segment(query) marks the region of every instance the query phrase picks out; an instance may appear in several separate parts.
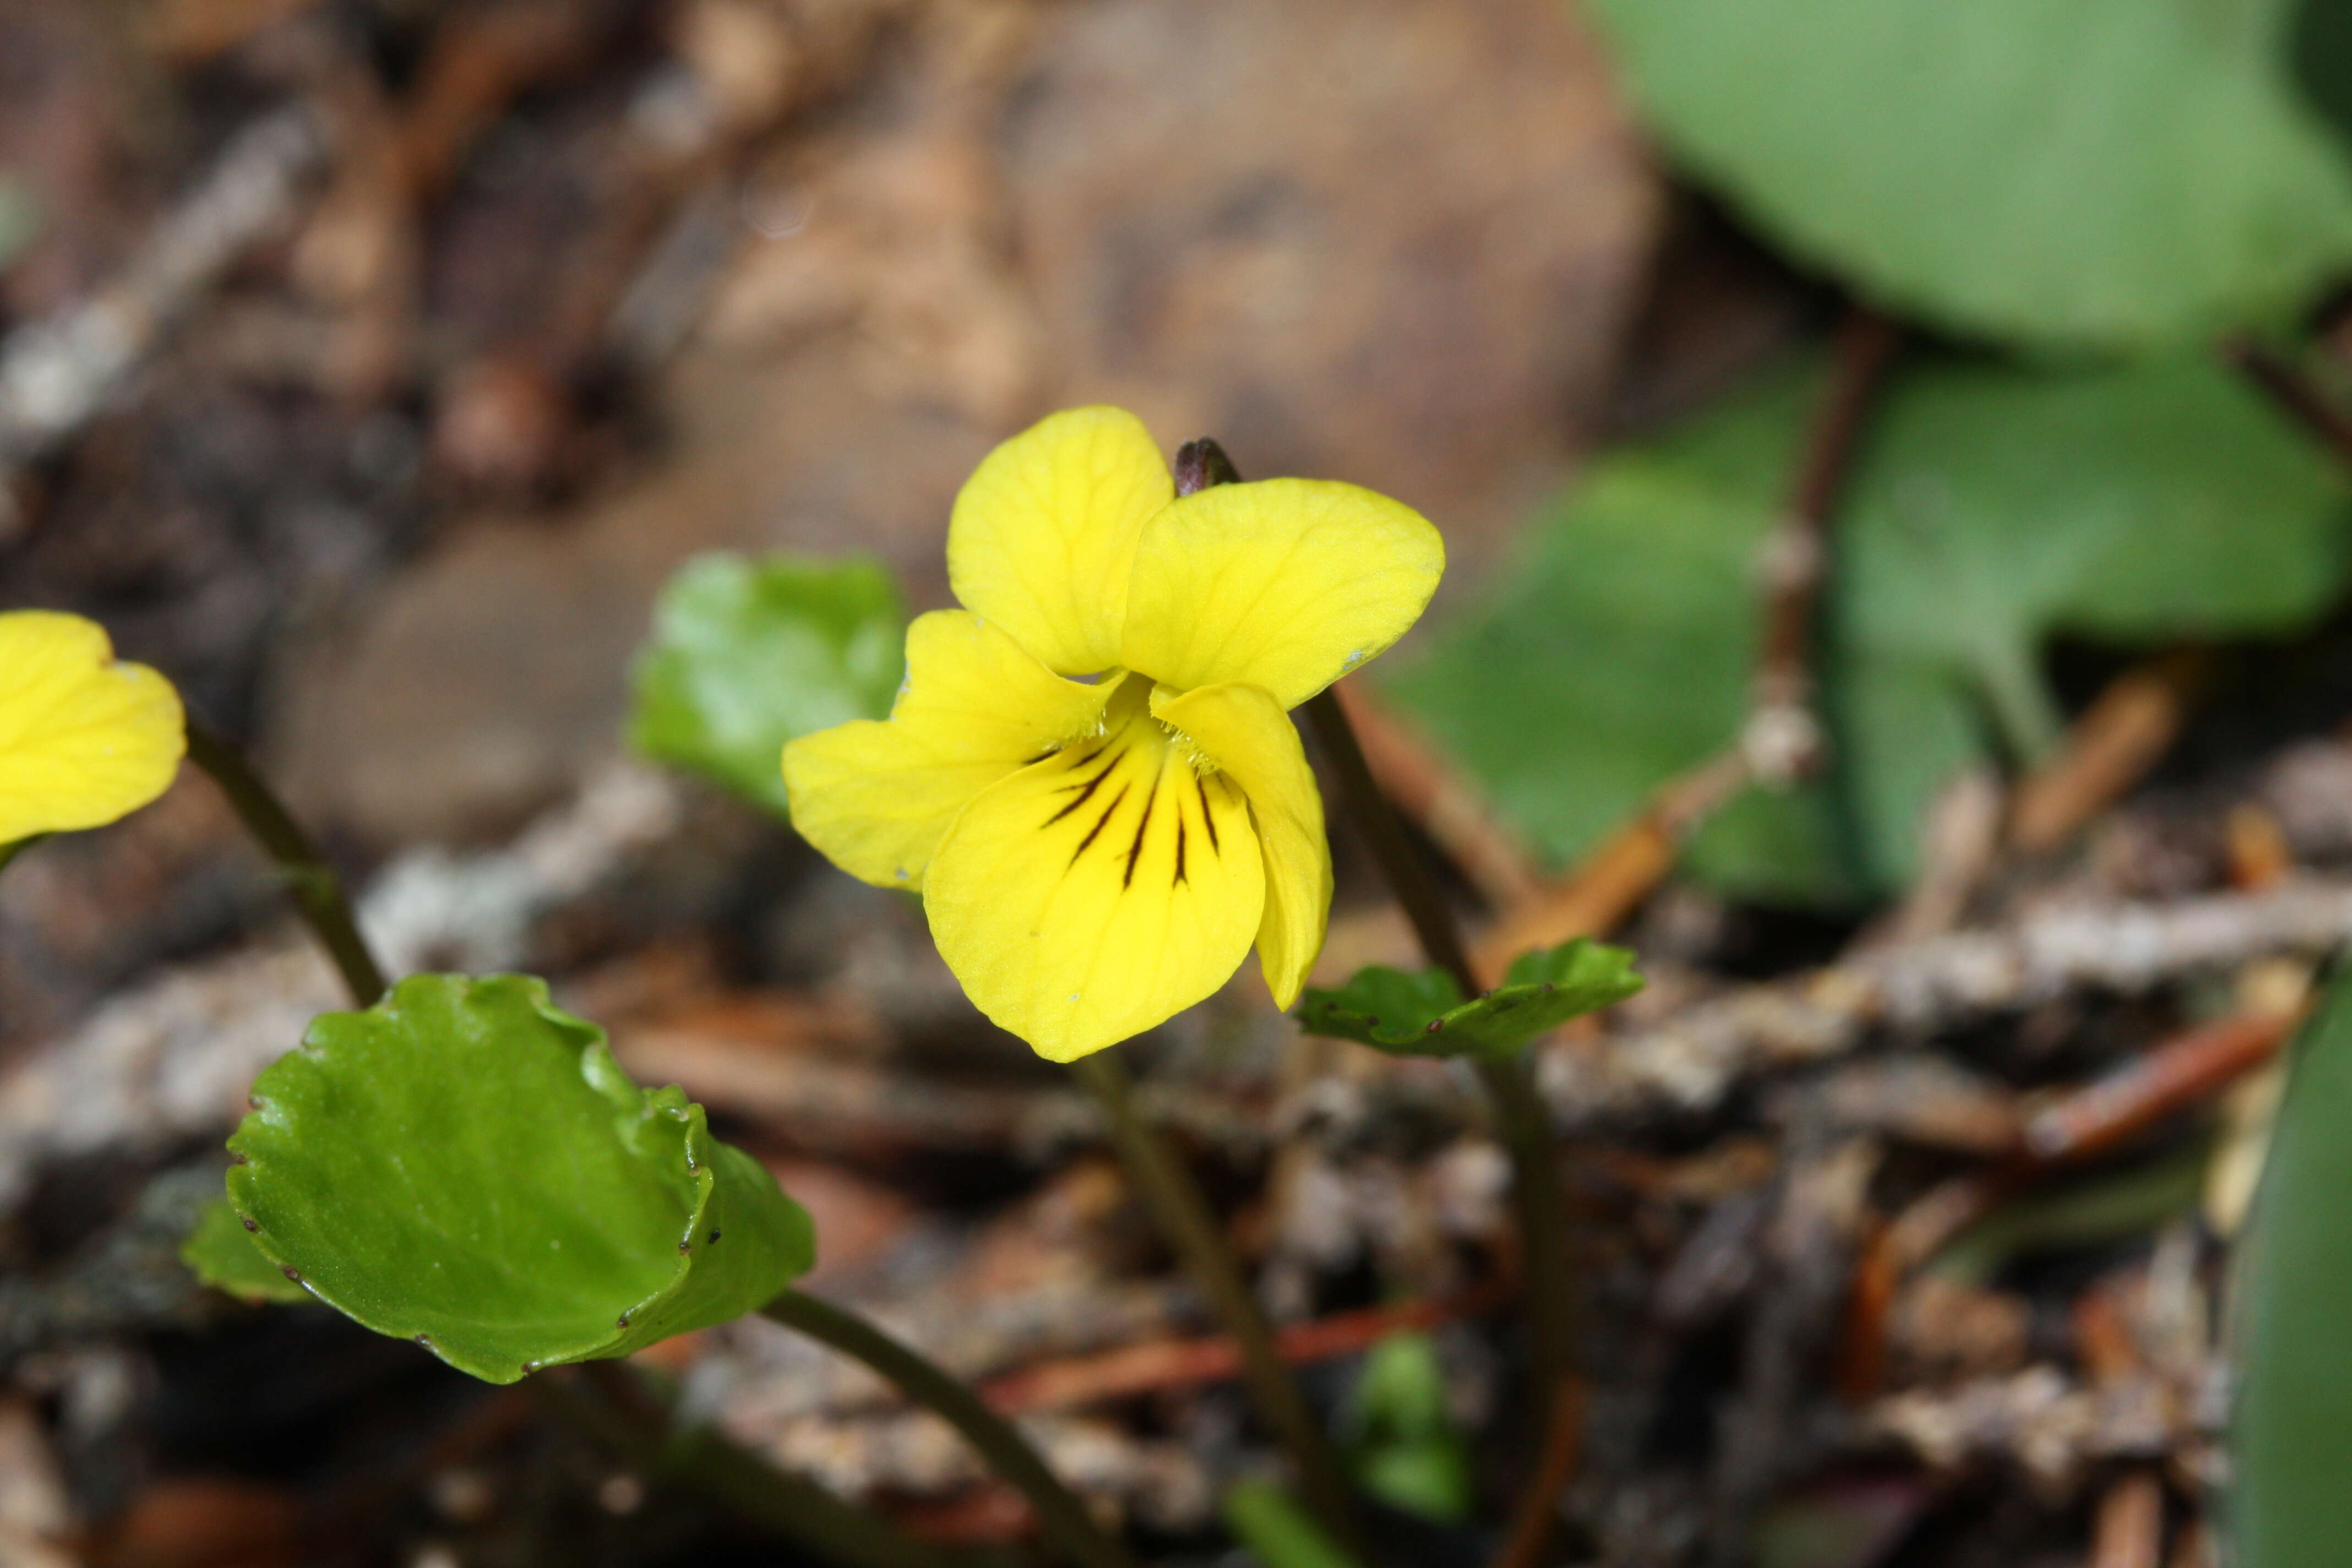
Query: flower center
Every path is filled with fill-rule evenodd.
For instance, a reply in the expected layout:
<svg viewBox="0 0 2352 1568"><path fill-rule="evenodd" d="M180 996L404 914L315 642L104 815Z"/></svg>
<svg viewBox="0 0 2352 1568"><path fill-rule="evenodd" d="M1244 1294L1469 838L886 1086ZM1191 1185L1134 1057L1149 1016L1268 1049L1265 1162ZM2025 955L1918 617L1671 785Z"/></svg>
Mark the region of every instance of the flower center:
<svg viewBox="0 0 2352 1568"><path fill-rule="evenodd" d="M1227 779L1204 766L1190 742L1150 715L1151 682L1147 676L1127 676L1107 707L1100 732L1070 743L1040 764L1048 771L1050 814L1039 826L1058 847L1067 840L1069 866L1097 861L1099 870L1116 873L1122 889L1143 885L1186 886L1200 857L1229 854L1247 822L1245 802Z"/></svg>

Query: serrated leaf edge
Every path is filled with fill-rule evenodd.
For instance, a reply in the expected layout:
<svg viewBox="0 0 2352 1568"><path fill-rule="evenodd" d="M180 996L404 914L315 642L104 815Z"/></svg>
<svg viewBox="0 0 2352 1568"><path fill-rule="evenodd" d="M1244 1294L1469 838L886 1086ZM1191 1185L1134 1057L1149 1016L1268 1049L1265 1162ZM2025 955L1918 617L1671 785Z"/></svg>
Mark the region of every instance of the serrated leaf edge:
<svg viewBox="0 0 2352 1568"><path fill-rule="evenodd" d="M545 980L527 973L468 977L474 985L519 982L539 1015L560 1026L579 1026L595 1037L582 1050L581 1071L596 1091L611 1099L611 1085L624 1084L641 1097L639 1119L645 1121L664 1111L688 1123L684 1150L686 1173L694 1184L695 1199L669 1282L617 1314L613 1331L591 1345L522 1363L520 1376L548 1366L601 1359L621 1352L630 1341L630 1326L682 1291L690 1278L696 1256L693 1243L706 1218L717 1184L705 1107L687 1100L677 1084L650 1089L635 1085L611 1055L606 1032L599 1026L554 1005ZM228 1184L229 1202L251 1235L258 1250L310 1296L377 1332L397 1335L319 1288L271 1246L267 1230L236 1200L236 1183ZM417 982L446 979L439 975L412 975L398 983L367 1013L395 1011L401 991ZM406 1336L467 1375L485 1376L482 1371L453 1362L427 1333ZM268 1116L268 1105L258 1079L249 1100L253 1115ZM296 1051L318 1058L326 1051L308 1029ZM245 1129L242 1124L229 1141L233 1169L248 1163L237 1142ZM667 1098L676 1103L656 1107L656 1101Z"/></svg>
<svg viewBox="0 0 2352 1568"><path fill-rule="evenodd" d="M212 1212L210 1206L199 1215L197 1223L183 1239L174 1256L205 1288L253 1307L284 1304L309 1298L308 1287L299 1287L299 1296L288 1296L282 1289L249 1288L211 1268L197 1246ZM224 1194L217 1202L245 1225L248 1239L258 1253L257 1228L248 1217L240 1214ZM267 1260L274 1263L278 1260L262 1252Z"/></svg>

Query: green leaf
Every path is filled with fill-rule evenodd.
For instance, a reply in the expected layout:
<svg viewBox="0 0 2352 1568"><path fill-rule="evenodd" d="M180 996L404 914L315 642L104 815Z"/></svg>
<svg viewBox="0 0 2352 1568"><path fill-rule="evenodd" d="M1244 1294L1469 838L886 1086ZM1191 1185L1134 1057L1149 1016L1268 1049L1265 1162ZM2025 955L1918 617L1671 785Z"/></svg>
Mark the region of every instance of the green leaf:
<svg viewBox="0 0 2352 1568"><path fill-rule="evenodd" d="M252 1304L303 1302L310 1300L309 1292L285 1274L281 1267L262 1253L234 1208L225 1197L207 1205L182 1248L180 1258L205 1284Z"/></svg>
<svg viewBox="0 0 2352 1568"><path fill-rule="evenodd" d="M1433 1343L1426 1334L1402 1331L1381 1340L1367 1355L1346 1412L1344 1435L1358 1482L1367 1493L1397 1509L1440 1523L1458 1523L1469 1519L1475 1501L1469 1451L1448 1409L1445 1379Z"/></svg>
<svg viewBox="0 0 2352 1568"><path fill-rule="evenodd" d="M1484 784L1498 806L1558 865L1581 855L1641 807L1656 786L1722 749L1738 732L1747 710L1762 620L1754 563L1773 524L1813 377L1782 374L1735 404L1658 441L1619 452L1592 465L1553 520L1531 532L1528 556L1498 574L1499 590L1480 611L1384 658L1373 677ZM1755 793L1734 803L1706 827L1691 847L1692 861L1726 891L1767 900L1833 900L1857 892L1826 796Z"/></svg>
<svg viewBox="0 0 2352 1568"><path fill-rule="evenodd" d="M1451 975L1433 968L1410 973L1381 965L1362 969L1340 990L1306 990L1297 1013L1301 1025L1309 1033L1353 1040L1399 1056L1508 1056L1563 1023L1626 998L1643 984L1627 951L1580 939L1552 949L1524 953L1511 963L1503 984L1467 1003Z"/></svg>
<svg viewBox="0 0 2352 1568"><path fill-rule="evenodd" d="M535 977L410 976L368 1012L327 1014L314 1021L301 1047L265 1069L252 1091L256 1108L230 1141L229 1198L269 1261L295 1271L312 1294L381 1333L416 1339L454 1366L491 1382L509 1383L542 1365L622 1355L678 1332L730 1320L770 1300L814 1260L811 1221L750 1155L709 1137L703 1110L675 1088L641 1091L612 1061L601 1029L556 1009Z"/></svg>
<svg viewBox="0 0 2352 1568"><path fill-rule="evenodd" d="M2091 1174L2056 1190L2007 1202L1954 1238L1931 1262L1939 1276L1971 1284L1988 1285L2020 1258L2145 1237L2172 1221L2195 1214L2204 1191L2210 1157L2210 1149L2201 1142L2182 1153L2153 1163Z"/></svg>
<svg viewBox="0 0 2352 1568"><path fill-rule="evenodd" d="M1992 752L2024 760L2047 744L2058 710L2039 670L2043 643L2062 632L2126 646L2171 638L2293 634L2327 610L2345 578L2349 491L2339 470L2223 371L2201 359L2064 374L2035 374L1946 359L1907 363L1886 391L1840 510L1823 665L1833 772L1822 786L1778 796L1754 791L1701 831L1688 850L1691 867L1727 893L1770 901L1840 902L1903 887L1914 871L1922 816L1938 787ZM1654 788L1731 742L1746 714L1763 609L1753 564L1775 523L1821 378L1811 364L1788 369L1682 430L1598 462L1485 609L1381 671L1391 692L1487 786L1499 806L1558 861L1572 860L1641 806Z"/></svg>
<svg viewBox="0 0 2352 1568"><path fill-rule="evenodd" d="M1794 251L1888 305L1947 327L2040 348L2139 350L2189 342L2224 326L2284 322L2352 265L2352 171L2289 75L2291 0L1600 0L1598 10L1641 108L1673 153Z"/></svg>
<svg viewBox="0 0 2352 1568"><path fill-rule="evenodd" d="M2344 1442L2352 1413L2352 1361L2342 1353L2345 1325L2352 1320L2352 1227L2345 1223L2345 1194L2352 1190L2352 984L2339 976L2297 1043L2250 1230L2238 1258L2231 1352L2238 1394L2232 1438L2234 1555L2241 1568L2291 1568L2352 1561L2352 1491L2344 1483Z"/></svg>
<svg viewBox="0 0 2352 1568"><path fill-rule="evenodd" d="M635 664L631 744L649 757L692 770L780 814L788 807L780 769L782 746L793 738L854 720L886 718L904 672L905 610L887 568L868 560L822 563L779 555L758 561L724 553L698 556L672 577L656 606L653 634Z"/></svg>
<svg viewBox="0 0 2352 1568"><path fill-rule="evenodd" d="M2352 142L2352 8L2338 0L2303 0L2296 7L2290 50L2294 78L2308 103L2342 142Z"/></svg>
<svg viewBox="0 0 2352 1568"><path fill-rule="evenodd" d="M1227 1526L1264 1568L1358 1568L1353 1559L1326 1534L1311 1516L1276 1485L1246 1479L1232 1486L1223 1496L1222 1509Z"/></svg>

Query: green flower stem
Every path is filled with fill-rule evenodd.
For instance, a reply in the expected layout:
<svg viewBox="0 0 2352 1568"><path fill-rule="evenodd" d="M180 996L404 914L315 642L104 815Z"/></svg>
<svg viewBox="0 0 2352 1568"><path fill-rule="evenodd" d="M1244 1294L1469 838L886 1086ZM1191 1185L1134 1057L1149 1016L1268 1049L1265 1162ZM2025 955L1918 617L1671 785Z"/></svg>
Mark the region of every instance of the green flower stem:
<svg viewBox="0 0 2352 1568"><path fill-rule="evenodd" d="M914 1402L947 1420L978 1450L998 1475L1022 1491L1037 1512L1044 1533L1064 1557L1086 1568L1135 1568L1126 1550L1094 1521L1082 1501L1058 1479L1026 1439L1006 1420L987 1407L970 1386L862 1319L799 1290L789 1290L762 1308L763 1315L870 1367Z"/></svg>
<svg viewBox="0 0 2352 1568"><path fill-rule="evenodd" d="M1566 1203L1559 1179L1549 1114L1536 1085L1527 1053L1507 1058L1483 1058L1475 1064L1494 1108L1496 1131L1513 1165L1512 1200L1524 1254L1528 1329L1538 1418L1545 1424L1544 1452L1572 1456L1581 1405L1572 1394L1574 1280L1568 1244ZM1376 781L1337 691L1327 688L1304 706L1346 807L1357 823L1412 926L1428 960L1451 973L1466 998L1481 992L1452 911ZM1556 1512L1551 1503L1567 1479L1563 1470L1540 1463L1498 1562L1514 1568L1541 1561Z"/></svg>
<svg viewBox="0 0 2352 1568"><path fill-rule="evenodd" d="M1206 1199L1176 1154L1136 1105L1129 1079L1107 1050L1072 1063L1073 1071L1105 1107L1116 1148L1139 1194L1240 1354L1243 1379L1261 1418L1292 1459L1299 1489L1325 1529L1349 1545L1360 1545L1363 1534L1336 1452L1279 1350L1273 1328L1253 1293Z"/></svg>
<svg viewBox="0 0 2352 1568"><path fill-rule="evenodd" d="M1481 1059L1475 1066L1495 1108L1496 1129L1513 1163L1512 1200L1524 1249L1528 1301L1527 1316L1536 1388L1546 1393L1537 1408L1546 1411L1570 1377L1575 1300L1565 1201L1558 1173L1549 1110L1539 1095L1528 1060L1523 1056L1502 1059Z"/></svg>
<svg viewBox="0 0 2352 1568"><path fill-rule="evenodd" d="M1513 1163L1513 1202L1525 1255L1530 1355L1539 1393L1536 1408L1549 1412L1572 1367L1570 1334L1576 1303L1562 1194L1549 1118L1525 1056L1506 1059L1482 1059L1475 1065L1494 1108L1496 1131ZM1452 974L1467 998L1481 993L1461 936L1442 893L1374 779L1354 731L1335 691L1326 689L1304 706L1344 804L1386 876L1430 962Z"/></svg>
<svg viewBox="0 0 2352 1568"><path fill-rule="evenodd" d="M340 879L279 800L236 749L192 721L186 730L189 760L211 777L229 801L247 829L277 865L306 922L339 971L358 1008L371 1007L388 989L384 976L360 932Z"/></svg>
<svg viewBox="0 0 2352 1568"><path fill-rule="evenodd" d="M844 1568L971 1568L972 1556L919 1543L879 1515L849 1504L813 1481L778 1469L703 1426L673 1430L647 1390L621 1363L586 1363L578 1377L541 1373L524 1383L541 1407L650 1477L674 1478L750 1521Z"/></svg>

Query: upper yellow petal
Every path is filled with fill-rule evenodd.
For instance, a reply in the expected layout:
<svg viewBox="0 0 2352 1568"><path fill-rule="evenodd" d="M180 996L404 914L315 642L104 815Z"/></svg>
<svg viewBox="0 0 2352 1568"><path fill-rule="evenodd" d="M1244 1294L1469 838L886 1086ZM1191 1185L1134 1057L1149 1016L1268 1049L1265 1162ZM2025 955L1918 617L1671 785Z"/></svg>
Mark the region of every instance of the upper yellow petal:
<svg viewBox="0 0 2352 1568"><path fill-rule="evenodd" d="M1287 1010L1295 1002L1325 941L1333 887L1332 865L1320 797L1297 728L1274 696L1260 687L1231 682L1177 695L1154 692L1153 716L1181 732L1222 774L1236 784L1249 803L1265 863L1265 905L1256 943L1265 980L1278 1005Z"/></svg>
<svg viewBox="0 0 2352 1568"><path fill-rule="evenodd" d="M1147 520L1169 502L1174 492L1167 464L1139 419L1116 407L1094 406L1057 413L991 451L959 494L953 508L948 544L950 583L961 604L1003 626L1042 662L1061 674L1083 676L1118 665L1120 636L1137 539Z"/></svg>
<svg viewBox="0 0 2352 1568"><path fill-rule="evenodd" d="M1003 630L965 611L937 611L915 618L907 636L908 676L887 721L859 721L798 738L784 747L782 764L793 823L803 837L842 869L877 885L919 888L935 848L959 810L982 790L1055 747L1097 730L1115 682L1089 685L1055 677Z"/></svg>
<svg viewBox="0 0 2352 1568"><path fill-rule="evenodd" d="M105 630L80 616L41 611L0 613L0 846L41 833L87 828L112 822L158 797L171 784L185 748L184 717L177 693L163 676L142 666L116 662Z"/></svg>
<svg viewBox="0 0 2352 1568"><path fill-rule="evenodd" d="M1337 482L1276 479L1210 488L1165 507L1145 525L1136 553L1119 663L1179 690L1237 681L1263 687L1288 710L1376 656L1409 628L1428 602L1444 568L1444 544L1436 530L1411 508L1360 488Z"/></svg>
<svg viewBox="0 0 2352 1568"><path fill-rule="evenodd" d="M1031 766L991 786L967 805L940 847L924 889L933 940L969 996L992 1019L1052 1060L1069 1061L1140 1033L1214 992L1238 967L1261 923L1265 872L1244 799L1224 777L1199 774L1166 731L1146 713L1140 682L1127 682L1111 710L1109 733Z"/></svg>

